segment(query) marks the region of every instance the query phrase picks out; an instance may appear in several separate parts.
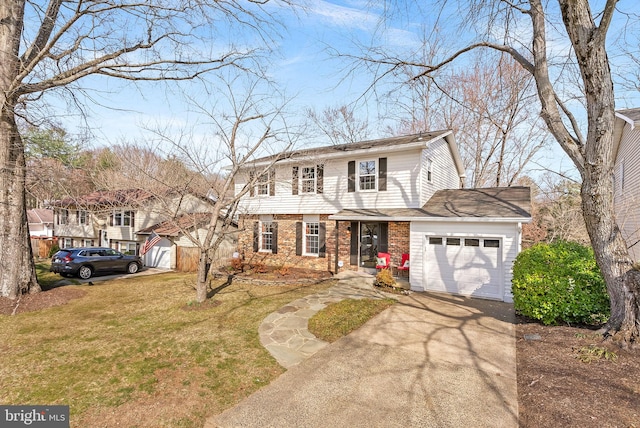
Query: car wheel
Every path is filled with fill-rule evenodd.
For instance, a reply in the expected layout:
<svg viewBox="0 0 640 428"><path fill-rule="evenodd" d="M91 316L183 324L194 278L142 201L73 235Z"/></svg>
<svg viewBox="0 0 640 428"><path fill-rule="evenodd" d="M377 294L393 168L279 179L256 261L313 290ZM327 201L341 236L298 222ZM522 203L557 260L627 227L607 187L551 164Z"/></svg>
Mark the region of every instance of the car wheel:
<svg viewBox="0 0 640 428"><path fill-rule="evenodd" d="M78 276L82 279L89 279L93 274L93 273L92 269L88 266L81 266L79 270L78 271Z"/></svg>
<svg viewBox="0 0 640 428"><path fill-rule="evenodd" d="M131 262L127 267L127 272L130 274L134 274L138 272L140 268L138 264L134 262Z"/></svg>

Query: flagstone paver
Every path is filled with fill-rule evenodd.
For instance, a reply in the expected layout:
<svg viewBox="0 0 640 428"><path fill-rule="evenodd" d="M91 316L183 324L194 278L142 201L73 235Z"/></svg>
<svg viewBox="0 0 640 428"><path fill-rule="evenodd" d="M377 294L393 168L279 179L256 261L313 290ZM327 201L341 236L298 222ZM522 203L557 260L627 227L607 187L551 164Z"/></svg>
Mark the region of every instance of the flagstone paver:
<svg viewBox="0 0 640 428"><path fill-rule="evenodd" d="M323 309L329 304L338 302L345 299L359 299L370 298L379 299L396 296L378 291L373 287L374 277L370 275L357 272L348 271L340 273L336 277L341 280L333 287L327 290L295 300L267 316L261 324L258 331L261 343L284 368L289 368L298 364L328 345L328 342L319 339L308 331L308 321L314 314Z"/></svg>

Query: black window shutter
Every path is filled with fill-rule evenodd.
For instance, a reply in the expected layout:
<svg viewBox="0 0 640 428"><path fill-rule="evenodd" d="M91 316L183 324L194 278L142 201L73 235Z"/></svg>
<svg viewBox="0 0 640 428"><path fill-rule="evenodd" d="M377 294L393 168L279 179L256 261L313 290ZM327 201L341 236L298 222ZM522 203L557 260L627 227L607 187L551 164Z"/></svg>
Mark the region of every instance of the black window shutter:
<svg viewBox="0 0 640 428"><path fill-rule="evenodd" d="M110 226L114 226L114 215L113 211L110 215L109 219Z"/></svg>
<svg viewBox="0 0 640 428"><path fill-rule="evenodd" d="M301 257L302 253L303 236L302 233L302 222L296 222L296 255Z"/></svg>
<svg viewBox="0 0 640 428"><path fill-rule="evenodd" d="M379 235L378 239L379 251L381 252L388 253L388 224L389 223L385 222L379 224Z"/></svg>
<svg viewBox="0 0 640 428"><path fill-rule="evenodd" d="M322 221L319 225L319 257L321 258L325 258L326 256L326 223Z"/></svg>
<svg viewBox="0 0 640 428"><path fill-rule="evenodd" d="M350 248L350 265L358 265L358 249L359 245L358 222L351 222L350 229L351 233Z"/></svg>
<svg viewBox="0 0 640 428"><path fill-rule="evenodd" d="M258 253L259 249L259 245L260 227L259 222L254 222L253 229L253 251Z"/></svg>
<svg viewBox="0 0 640 428"><path fill-rule="evenodd" d="M387 158L379 158L378 162L379 172L378 174L379 176L378 190L381 191L386 191L387 189Z"/></svg>
<svg viewBox="0 0 640 428"><path fill-rule="evenodd" d="M356 187L355 166L355 161L349 161L348 164L348 192L355 192Z"/></svg>
<svg viewBox="0 0 640 428"><path fill-rule="evenodd" d="M135 226L135 211L131 211L130 213L131 215L131 219L130 224L131 222L131 227L134 228Z"/></svg>
<svg viewBox="0 0 640 428"><path fill-rule="evenodd" d="M299 167L295 166L292 169L292 195L298 195L299 177Z"/></svg>
<svg viewBox="0 0 640 428"><path fill-rule="evenodd" d="M249 183L250 187L249 194L250 192L250 197L254 197L255 195L255 186L254 179L255 173L252 171L250 171L249 176Z"/></svg>
<svg viewBox="0 0 640 428"><path fill-rule="evenodd" d="M273 254L277 254L278 250L278 223L276 222L272 222L272 252Z"/></svg>
<svg viewBox="0 0 640 428"><path fill-rule="evenodd" d="M317 186L316 193L318 194L322 194L323 192L323 181L324 169L324 165L317 165Z"/></svg>
<svg viewBox="0 0 640 428"><path fill-rule="evenodd" d="M269 173L269 195L271 196L275 196L275 179L276 181L275 174L275 169L271 169Z"/></svg>

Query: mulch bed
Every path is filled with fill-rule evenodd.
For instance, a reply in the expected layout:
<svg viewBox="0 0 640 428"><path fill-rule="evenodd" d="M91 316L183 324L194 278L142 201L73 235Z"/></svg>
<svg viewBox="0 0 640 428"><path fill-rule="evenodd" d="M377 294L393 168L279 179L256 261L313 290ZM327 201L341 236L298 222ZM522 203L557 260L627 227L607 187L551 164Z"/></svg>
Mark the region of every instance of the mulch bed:
<svg viewBox="0 0 640 428"><path fill-rule="evenodd" d="M22 295L19 299L12 300L4 297L0 297L0 315L9 315L41 310L51 307L63 305L74 299L83 297L87 291L62 286L38 293Z"/></svg>
<svg viewBox="0 0 640 428"><path fill-rule="evenodd" d="M623 427L627 428L640 427L640 350L628 351L602 339L593 329L567 326L548 326L520 319L516 326L517 374L520 427L578 427L582 428ZM526 340L524 335L535 339ZM617 358L613 362L613 353Z"/></svg>

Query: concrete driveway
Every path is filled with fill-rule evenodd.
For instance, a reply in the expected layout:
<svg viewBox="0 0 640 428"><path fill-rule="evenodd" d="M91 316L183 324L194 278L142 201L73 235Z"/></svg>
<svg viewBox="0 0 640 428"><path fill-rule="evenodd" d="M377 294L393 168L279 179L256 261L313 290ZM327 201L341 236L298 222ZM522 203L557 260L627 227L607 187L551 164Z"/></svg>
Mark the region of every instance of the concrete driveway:
<svg viewBox="0 0 640 428"><path fill-rule="evenodd" d="M517 427L517 397L514 314L512 304L426 293L413 293L401 298L400 302L371 320L363 327L316 353L234 407L209 419L204 427L507 427Z"/></svg>

